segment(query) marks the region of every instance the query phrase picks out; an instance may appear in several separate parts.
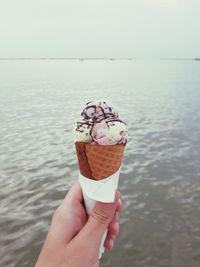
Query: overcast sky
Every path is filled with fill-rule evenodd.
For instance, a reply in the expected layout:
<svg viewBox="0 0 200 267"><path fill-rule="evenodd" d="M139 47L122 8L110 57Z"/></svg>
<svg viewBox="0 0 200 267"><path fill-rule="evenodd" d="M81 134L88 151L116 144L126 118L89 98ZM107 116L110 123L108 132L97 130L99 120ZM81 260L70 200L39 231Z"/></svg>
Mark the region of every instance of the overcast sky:
<svg viewBox="0 0 200 267"><path fill-rule="evenodd" d="M0 57L195 57L200 56L200 0L0 0Z"/></svg>

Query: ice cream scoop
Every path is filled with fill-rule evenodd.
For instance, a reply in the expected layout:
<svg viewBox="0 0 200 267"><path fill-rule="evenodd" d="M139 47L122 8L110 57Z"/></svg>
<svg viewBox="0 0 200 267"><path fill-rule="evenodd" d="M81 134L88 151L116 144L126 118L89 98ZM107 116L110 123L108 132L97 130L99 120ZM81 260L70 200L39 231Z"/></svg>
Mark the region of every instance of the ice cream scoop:
<svg viewBox="0 0 200 267"><path fill-rule="evenodd" d="M82 142L91 143L92 141L91 130L93 126L93 122L90 118L90 120L84 120L77 122L74 128L73 132L73 136L74 142Z"/></svg>
<svg viewBox="0 0 200 267"><path fill-rule="evenodd" d="M94 124L94 126L92 128L92 137L95 142L100 145L112 145L124 143L126 142L127 132L127 128L124 122L123 122L118 119L112 119L110 120L106 119Z"/></svg>
<svg viewBox="0 0 200 267"><path fill-rule="evenodd" d="M110 117L114 117L117 118L118 116L118 114L113 110L112 106L105 101L94 101L92 102L88 102L84 108L82 113L81 114L84 118L85 119L89 119L91 118L96 121L101 121L99 120L103 119Z"/></svg>
<svg viewBox="0 0 200 267"><path fill-rule="evenodd" d="M119 120L115 119L117 120L111 120L107 122L107 124L109 129L108 133L109 143L112 144L117 144L126 143L128 133L126 124L123 121Z"/></svg>

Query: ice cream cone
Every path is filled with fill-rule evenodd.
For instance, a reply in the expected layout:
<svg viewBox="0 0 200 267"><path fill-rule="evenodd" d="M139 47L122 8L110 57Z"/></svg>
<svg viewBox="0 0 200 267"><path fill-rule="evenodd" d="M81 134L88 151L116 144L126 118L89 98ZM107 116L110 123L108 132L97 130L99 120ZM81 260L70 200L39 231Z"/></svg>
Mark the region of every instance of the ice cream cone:
<svg viewBox="0 0 200 267"><path fill-rule="evenodd" d="M84 177L79 177L79 180L82 188L85 205L88 215L90 215L94 206L95 206L96 201L109 202L113 202L115 195L115 191L118 185L119 172L118 171L121 165L125 144L107 145L103 145L93 144L82 142L75 142L76 150L79 165L80 173ZM99 194L97 199L97 191L95 188L95 197L90 195L91 192L94 193L93 180L97 180L95 182L96 186L98 183L98 190L106 183L101 183L100 179L101 180L108 180L112 179L112 188L109 188L109 195L111 198L109 201L104 199L107 193L103 194L103 199ZM99 259L100 259L105 250L104 245L108 230L106 230L102 236L101 243L99 249ZM82 180L87 180L91 182L86 184ZM90 193L87 192L88 188Z"/></svg>
<svg viewBox="0 0 200 267"><path fill-rule="evenodd" d="M116 172L120 168L123 156L123 152L124 150L125 144L108 145L103 146L103 145L85 143L83 142L76 142L75 144L76 148L79 167L81 174L86 177L95 180L101 180L110 176Z"/></svg>

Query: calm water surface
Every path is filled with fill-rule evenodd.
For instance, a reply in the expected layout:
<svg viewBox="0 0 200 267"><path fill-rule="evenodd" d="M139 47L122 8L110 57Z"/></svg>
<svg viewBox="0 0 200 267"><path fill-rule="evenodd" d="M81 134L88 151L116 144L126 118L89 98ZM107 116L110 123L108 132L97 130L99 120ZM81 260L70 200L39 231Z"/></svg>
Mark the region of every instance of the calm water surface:
<svg viewBox="0 0 200 267"><path fill-rule="evenodd" d="M119 186L123 196L124 209L121 219L121 232L113 252L104 256L101 266L119 267L123 266L130 267L196 267L200 266L200 62L190 61L154 61L150 60L124 61L65 61L33 60L31 61L0 61L0 226L0 266L13 267L34 266L50 223L52 214L78 176L75 151L72 141L71 131L74 121L79 118L80 109L86 101L106 98L113 102L118 109L121 116L127 123L129 128L129 139L124 159Z"/></svg>

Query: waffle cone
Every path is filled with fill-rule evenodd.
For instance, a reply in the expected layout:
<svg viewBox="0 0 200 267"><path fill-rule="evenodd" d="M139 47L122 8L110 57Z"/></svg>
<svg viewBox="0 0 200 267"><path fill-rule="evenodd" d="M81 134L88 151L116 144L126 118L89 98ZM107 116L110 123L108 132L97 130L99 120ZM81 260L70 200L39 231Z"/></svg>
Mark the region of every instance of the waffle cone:
<svg viewBox="0 0 200 267"><path fill-rule="evenodd" d="M115 173L119 168L120 168L123 156L123 152L125 147L125 144L108 145L105 146L96 144L92 144L81 142L77 142L75 143L77 155L79 167L81 174L86 177L95 180L100 180L108 177Z"/></svg>

